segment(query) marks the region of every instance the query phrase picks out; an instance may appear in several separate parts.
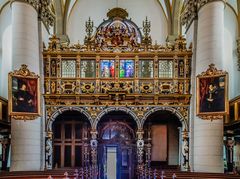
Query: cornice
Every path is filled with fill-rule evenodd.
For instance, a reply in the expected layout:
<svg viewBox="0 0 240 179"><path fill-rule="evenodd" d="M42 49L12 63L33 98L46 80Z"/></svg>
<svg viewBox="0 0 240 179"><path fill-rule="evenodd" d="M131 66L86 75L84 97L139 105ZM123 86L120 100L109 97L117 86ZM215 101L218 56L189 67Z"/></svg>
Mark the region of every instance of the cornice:
<svg viewBox="0 0 240 179"><path fill-rule="evenodd" d="M15 2L18 1L16 2L21 2L29 4L37 11L40 21L41 19L45 25L49 28L49 27L54 25L55 17L51 11L49 7L50 3L50 1L48 0L11 0L11 3Z"/></svg>
<svg viewBox="0 0 240 179"><path fill-rule="evenodd" d="M185 7L182 15L181 16L181 21L182 25L186 25L187 29L188 29L194 19L196 19L199 11L202 7L209 3L213 2L220 1L224 2L226 5L226 0L186 0L184 4Z"/></svg>

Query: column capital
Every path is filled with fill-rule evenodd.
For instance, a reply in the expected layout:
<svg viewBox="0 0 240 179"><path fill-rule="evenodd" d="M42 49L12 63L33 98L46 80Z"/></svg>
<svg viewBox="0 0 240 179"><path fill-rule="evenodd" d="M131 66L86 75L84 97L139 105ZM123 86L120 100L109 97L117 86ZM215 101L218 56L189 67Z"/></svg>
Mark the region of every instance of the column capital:
<svg viewBox="0 0 240 179"><path fill-rule="evenodd" d="M198 3L198 10L204 6L205 5L211 2L215 2L214 1L216 2L217 1L223 1L221 2L226 3L226 0L199 0Z"/></svg>
<svg viewBox="0 0 240 179"><path fill-rule="evenodd" d="M49 26L53 26L54 25L55 17L53 13L50 8L51 3L50 2L49 0L11 0L11 3L17 2L21 2L29 4L37 11L39 18L40 19L41 19L44 24L49 28Z"/></svg>
<svg viewBox="0 0 240 179"><path fill-rule="evenodd" d="M187 27L188 28L191 24L194 19L196 19L199 11L203 6L211 2L223 1L221 2L226 3L226 0L186 0L184 4L185 7L183 13L181 17L181 21L182 25L186 25Z"/></svg>

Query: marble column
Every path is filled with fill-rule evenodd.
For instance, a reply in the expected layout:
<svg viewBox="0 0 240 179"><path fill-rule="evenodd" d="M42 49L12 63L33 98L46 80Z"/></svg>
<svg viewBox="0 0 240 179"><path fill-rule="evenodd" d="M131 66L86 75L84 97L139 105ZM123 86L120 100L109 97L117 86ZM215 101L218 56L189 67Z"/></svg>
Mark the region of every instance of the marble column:
<svg viewBox="0 0 240 179"><path fill-rule="evenodd" d="M212 63L214 63L218 69L222 69L223 56L224 44L224 2L220 0L200 0L199 3L200 7L198 11L198 27L197 36L196 59L196 75L202 72L207 70L208 66ZM223 120L221 119L210 121L212 120L205 120L201 119L194 115L194 147L193 145L194 153L194 158L193 162L194 166L194 171L199 172L205 172L222 173L224 172L223 155ZM195 113L196 115L196 108Z"/></svg>
<svg viewBox="0 0 240 179"><path fill-rule="evenodd" d="M38 15L37 11L34 7L35 5L33 1L31 5L26 1L13 1L11 5L12 11L12 53L13 69L18 70L21 66L22 63L28 65L29 70L39 74L39 47L38 24ZM12 119L11 122L11 144L12 148L11 153L11 164L10 171L22 171L41 170L41 139L42 141L41 132L41 117L31 121L23 121Z"/></svg>

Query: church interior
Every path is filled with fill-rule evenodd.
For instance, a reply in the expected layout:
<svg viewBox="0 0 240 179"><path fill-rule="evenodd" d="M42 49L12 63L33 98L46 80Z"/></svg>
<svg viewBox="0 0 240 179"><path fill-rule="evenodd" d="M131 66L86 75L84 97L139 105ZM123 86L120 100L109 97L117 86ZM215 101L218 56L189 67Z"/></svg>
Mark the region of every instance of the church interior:
<svg viewBox="0 0 240 179"><path fill-rule="evenodd" d="M240 178L240 0L234 0L31 0L0 0L0 179L12 178L31 179L47 178L52 179L64 178L69 179L142 179L173 178Z"/></svg>

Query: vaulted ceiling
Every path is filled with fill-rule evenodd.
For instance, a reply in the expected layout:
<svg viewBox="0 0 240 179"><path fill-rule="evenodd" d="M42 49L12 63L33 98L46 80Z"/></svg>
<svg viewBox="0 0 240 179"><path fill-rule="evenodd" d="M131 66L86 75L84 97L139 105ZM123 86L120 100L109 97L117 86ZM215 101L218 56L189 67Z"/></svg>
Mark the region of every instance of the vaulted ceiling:
<svg viewBox="0 0 240 179"><path fill-rule="evenodd" d="M184 4L185 1L188 1L186 0L155 0L158 1L160 7L162 8L166 18L168 22L169 35L177 35L180 33L181 29L180 22L180 18ZM55 15L56 22L55 27L55 33L60 34L66 34L66 27L67 21L75 5L78 0L50 0L51 4L51 7L52 11ZM240 9L237 5L237 0L227 0L227 5L231 7L237 16L238 7ZM0 0L0 13L1 15L1 11L4 7L4 6L10 2L10 0ZM119 1L117 0L113 0L117 3Z"/></svg>

